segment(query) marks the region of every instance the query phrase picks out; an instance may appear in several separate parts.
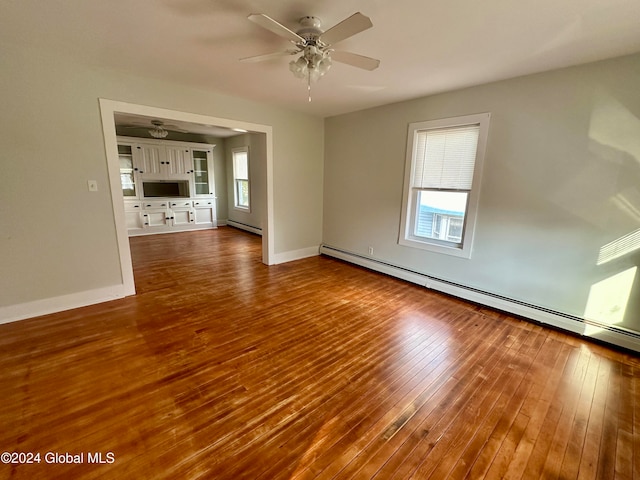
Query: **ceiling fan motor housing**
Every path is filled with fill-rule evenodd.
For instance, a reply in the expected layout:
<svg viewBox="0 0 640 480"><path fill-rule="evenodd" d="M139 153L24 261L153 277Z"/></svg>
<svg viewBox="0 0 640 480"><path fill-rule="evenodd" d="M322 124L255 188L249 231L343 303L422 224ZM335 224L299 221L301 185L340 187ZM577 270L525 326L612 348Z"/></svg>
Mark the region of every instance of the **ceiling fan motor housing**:
<svg viewBox="0 0 640 480"><path fill-rule="evenodd" d="M322 44L319 40L320 35L324 32L321 29L321 22L319 18L312 16L303 16L299 21L301 28L296 31L297 34L306 40L306 45L313 44Z"/></svg>

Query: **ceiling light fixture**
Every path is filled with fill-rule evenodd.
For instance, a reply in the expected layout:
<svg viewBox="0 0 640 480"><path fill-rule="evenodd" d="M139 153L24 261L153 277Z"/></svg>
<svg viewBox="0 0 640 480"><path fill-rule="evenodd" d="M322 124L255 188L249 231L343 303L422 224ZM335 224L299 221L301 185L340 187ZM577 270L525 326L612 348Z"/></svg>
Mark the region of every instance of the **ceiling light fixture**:
<svg viewBox="0 0 640 480"><path fill-rule="evenodd" d="M149 130L148 131L151 136L155 138L165 138L168 136L169 132L162 127L163 126L163 122L157 120L153 120L152 122L153 128Z"/></svg>
<svg viewBox="0 0 640 480"><path fill-rule="evenodd" d="M336 51L332 48L334 44L372 27L371 19L358 12L326 31L322 31L320 18L312 16L302 17L299 21L299 26L296 33L265 14L252 14L248 16L249 20L270 31L288 40L295 45L296 49L289 49L284 51L244 58L240 61L249 62L254 62L266 60L285 55L302 55L289 63L290 70L297 78L306 79L308 91L308 99L311 103L311 83L318 81L332 67L332 60L370 71L378 68L380 62L376 59L348 52Z"/></svg>
<svg viewBox="0 0 640 480"><path fill-rule="evenodd" d="M321 44L317 45L309 45L305 47L301 56L296 60L292 60L289 64L290 71L298 78L307 80L307 86L309 94L308 102L311 102L311 83L317 82L320 78L328 72L332 65L331 59L329 55L330 51Z"/></svg>

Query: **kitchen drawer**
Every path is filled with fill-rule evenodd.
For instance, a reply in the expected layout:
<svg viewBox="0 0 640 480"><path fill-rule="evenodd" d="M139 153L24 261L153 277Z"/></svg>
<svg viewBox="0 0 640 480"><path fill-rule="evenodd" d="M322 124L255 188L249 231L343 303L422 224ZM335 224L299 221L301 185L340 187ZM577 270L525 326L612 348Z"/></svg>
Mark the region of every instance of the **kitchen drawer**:
<svg viewBox="0 0 640 480"><path fill-rule="evenodd" d="M171 200L169 203L170 208L190 208L192 205L192 201L190 200Z"/></svg>
<svg viewBox="0 0 640 480"><path fill-rule="evenodd" d="M153 209L168 208L171 201L167 200L154 200L152 201L144 201L142 202L144 210L145 209Z"/></svg>
<svg viewBox="0 0 640 480"><path fill-rule="evenodd" d="M193 206L196 207L210 207L214 206L214 199L202 199L200 200L193 200Z"/></svg>
<svg viewBox="0 0 640 480"><path fill-rule="evenodd" d="M124 210L127 212L136 211L140 211L142 208L141 202L137 201L125 201L124 204Z"/></svg>

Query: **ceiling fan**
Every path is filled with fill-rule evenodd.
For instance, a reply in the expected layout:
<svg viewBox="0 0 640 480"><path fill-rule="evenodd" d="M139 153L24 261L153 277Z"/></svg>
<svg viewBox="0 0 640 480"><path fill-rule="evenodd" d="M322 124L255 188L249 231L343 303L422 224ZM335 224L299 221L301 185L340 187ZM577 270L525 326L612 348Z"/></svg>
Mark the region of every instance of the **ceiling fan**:
<svg viewBox="0 0 640 480"><path fill-rule="evenodd" d="M334 61L371 71L379 67L380 61L369 57L349 52L333 50L333 45L373 26L371 20L362 13L358 12L325 31L322 30L320 18L312 16L304 16L299 21L299 26L296 33L265 14L252 14L248 16L249 20L270 31L288 40L294 44L295 48L269 54L250 57L239 59L243 62L255 62L288 55L300 55L296 60L292 60L289 64L290 69L295 76L307 80L309 96L311 102L311 83L316 81L328 71Z"/></svg>
<svg viewBox="0 0 640 480"><path fill-rule="evenodd" d="M135 122L129 125L124 125L123 128L147 128L152 127L147 131L152 137L157 138L166 138L171 131L175 132L184 133L189 132L175 125L165 124L163 121L154 119L155 120L151 120L150 125L147 123L141 123Z"/></svg>

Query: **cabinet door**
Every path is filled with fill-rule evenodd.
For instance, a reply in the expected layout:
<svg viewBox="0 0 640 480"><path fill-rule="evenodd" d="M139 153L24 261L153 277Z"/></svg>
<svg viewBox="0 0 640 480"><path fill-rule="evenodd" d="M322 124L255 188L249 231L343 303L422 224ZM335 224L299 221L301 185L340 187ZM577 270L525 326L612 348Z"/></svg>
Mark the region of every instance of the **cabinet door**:
<svg viewBox="0 0 640 480"><path fill-rule="evenodd" d="M143 214L144 226L148 228L149 227L167 226L170 219L168 215L167 210L161 209L151 209L149 210L145 210Z"/></svg>
<svg viewBox="0 0 640 480"><path fill-rule="evenodd" d="M143 219L141 211L125 211L125 219L126 227L129 231L136 230L141 230L143 227Z"/></svg>
<svg viewBox="0 0 640 480"><path fill-rule="evenodd" d="M214 184L212 162L212 152L213 151L193 148L192 151L193 167L194 189L194 193L196 196L205 195L215 195L213 188Z"/></svg>
<svg viewBox="0 0 640 480"><path fill-rule="evenodd" d="M163 172L163 151L164 147L153 145L140 145L136 147L136 151L138 154L136 160L137 165L136 166L141 175L147 178L158 178L162 176Z"/></svg>
<svg viewBox="0 0 640 480"><path fill-rule="evenodd" d="M196 200L193 202L194 206L194 224L199 225L209 224L216 227L216 216L215 203L214 199L203 199L201 200Z"/></svg>
<svg viewBox="0 0 640 480"><path fill-rule="evenodd" d="M191 174L192 166L191 153L189 149L184 147L180 147L166 146L166 156L164 162L166 172L169 177L176 178L187 178Z"/></svg>
<svg viewBox="0 0 640 480"><path fill-rule="evenodd" d="M180 226L191 225L194 221L191 209L185 209L179 208L181 209L174 209L170 211L172 224L174 226Z"/></svg>
<svg viewBox="0 0 640 480"><path fill-rule="evenodd" d="M134 172L134 163L132 146L127 144L118 144L119 163L120 169L120 175L123 197L128 198L133 198L137 197L137 193Z"/></svg>
<svg viewBox="0 0 640 480"><path fill-rule="evenodd" d="M203 224L215 225L215 216L213 208L194 208L195 216L193 223L197 225L205 225Z"/></svg>

